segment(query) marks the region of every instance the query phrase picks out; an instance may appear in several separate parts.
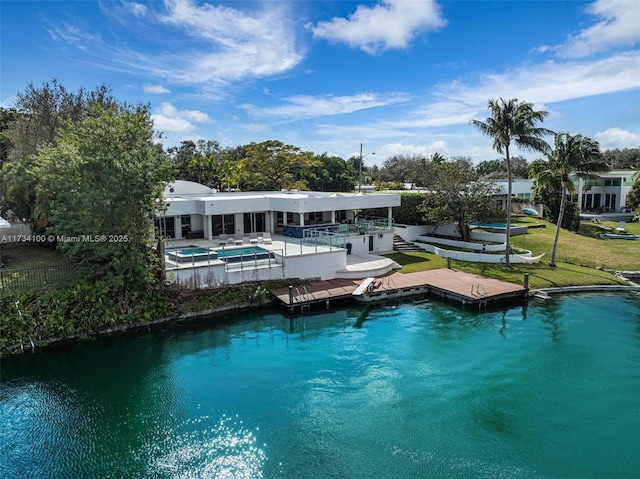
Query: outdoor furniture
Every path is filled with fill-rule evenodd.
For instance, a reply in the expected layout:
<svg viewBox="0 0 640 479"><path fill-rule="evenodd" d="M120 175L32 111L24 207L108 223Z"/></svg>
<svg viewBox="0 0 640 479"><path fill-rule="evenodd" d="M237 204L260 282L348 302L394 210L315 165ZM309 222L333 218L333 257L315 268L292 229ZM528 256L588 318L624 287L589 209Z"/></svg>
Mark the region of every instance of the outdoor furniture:
<svg viewBox="0 0 640 479"><path fill-rule="evenodd" d="M226 234L220 234L218 237L218 244L219 246L228 244L228 235Z"/></svg>
<svg viewBox="0 0 640 479"><path fill-rule="evenodd" d="M269 232L264 232L263 235L263 242L266 244L272 244L272 239Z"/></svg>
<svg viewBox="0 0 640 479"><path fill-rule="evenodd" d="M234 236L234 244L237 245L242 245L243 243L243 239L242 234L238 233L237 232Z"/></svg>
<svg viewBox="0 0 640 479"><path fill-rule="evenodd" d="M616 231L621 232L625 232L626 230L626 221L619 221L618 226L616 229Z"/></svg>
<svg viewBox="0 0 640 479"><path fill-rule="evenodd" d="M249 234L249 244L257 244L259 243L257 233L253 232Z"/></svg>

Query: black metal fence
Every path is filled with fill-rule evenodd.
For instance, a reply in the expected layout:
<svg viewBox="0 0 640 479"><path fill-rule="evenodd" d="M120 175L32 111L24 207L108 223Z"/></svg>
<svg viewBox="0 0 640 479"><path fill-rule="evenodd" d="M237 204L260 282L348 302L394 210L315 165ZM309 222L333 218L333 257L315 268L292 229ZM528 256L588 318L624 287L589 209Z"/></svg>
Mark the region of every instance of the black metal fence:
<svg viewBox="0 0 640 479"><path fill-rule="evenodd" d="M80 270L79 265L71 263L61 265L25 268L19 269L0 269L0 291L8 292L29 291L56 288L67 286L74 283L80 275Z"/></svg>

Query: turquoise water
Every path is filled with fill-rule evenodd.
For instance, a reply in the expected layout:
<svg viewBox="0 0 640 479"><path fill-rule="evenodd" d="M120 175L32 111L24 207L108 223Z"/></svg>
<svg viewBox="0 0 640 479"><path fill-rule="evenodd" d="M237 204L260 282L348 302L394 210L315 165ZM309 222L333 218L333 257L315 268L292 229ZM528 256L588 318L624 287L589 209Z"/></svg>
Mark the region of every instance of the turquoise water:
<svg viewBox="0 0 640 479"><path fill-rule="evenodd" d="M0 380L0 477L54 478L498 478L635 478L640 476L640 299L634 296L588 295L566 297L479 315L435 301L366 308L353 307L289 319L274 309L173 326L164 331L108 339L58 350L43 351L2 360Z"/></svg>
<svg viewBox="0 0 640 479"><path fill-rule="evenodd" d="M192 248L182 249L177 252L181 254L184 255L191 255L208 254L212 253L209 249L205 248L197 247L196 248Z"/></svg>
<svg viewBox="0 0 640 479"><path fill-rule="evenodd" d="M266 254L270 252L264 248L256 247L246 247L244 248L236 248L220 250L217 251L219 258L223 258L231 256L249 256L251 260L255 254Z"/></svg>

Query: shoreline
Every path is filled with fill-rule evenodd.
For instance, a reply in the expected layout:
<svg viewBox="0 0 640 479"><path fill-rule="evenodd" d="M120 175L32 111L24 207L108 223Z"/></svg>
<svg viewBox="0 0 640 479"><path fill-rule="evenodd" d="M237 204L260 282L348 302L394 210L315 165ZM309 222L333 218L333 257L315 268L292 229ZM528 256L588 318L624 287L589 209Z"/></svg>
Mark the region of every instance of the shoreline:
<svg viewBox="0 0 640 479"><path fill-rule="evenodd" d="M176 316L162 318L145 323L134 323L106 329L86 334L72 335L68 337L26 342L11 347L8 352L0 353L0 359L19 355L28 352L35 353L36 348L62 347L83 341L87 341L119 335L133 333L142 329L152 330L164 326L185 321L197 321L202 320L206 317L232 311L239 311L255 309L265 306L275 304L275 298L258 302L244 303L243 304L193 311L188 311ZM640 293L640 285L622 277L631 283L627 285L604 285L570 286L533 289L529 290L526 296L526 301L551 299L553 295L567 294L610 293Z"/></svg>

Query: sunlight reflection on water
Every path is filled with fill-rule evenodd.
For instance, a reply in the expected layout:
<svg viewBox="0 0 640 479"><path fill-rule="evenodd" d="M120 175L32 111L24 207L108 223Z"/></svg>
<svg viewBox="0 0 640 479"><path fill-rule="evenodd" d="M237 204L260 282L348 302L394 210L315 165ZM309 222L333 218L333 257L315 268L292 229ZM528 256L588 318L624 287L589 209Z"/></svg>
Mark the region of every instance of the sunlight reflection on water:
<svg viewBox="0 0 640 479"><path fill-rule="evenodd" d="M181 433L171 430L165 433L166 440L162 444L154 443L146 446L155 452L159 450L163 453L153 461L149 468L149 474L153 477L159 476L185 479L198 478L239 479L263 478L262 470L266 457L262 446L258 445L257 428L253 431L245 427L238 416L230 417L225 416L216 421L206 416L187 421L183 426L189 431Z"/></svg>

